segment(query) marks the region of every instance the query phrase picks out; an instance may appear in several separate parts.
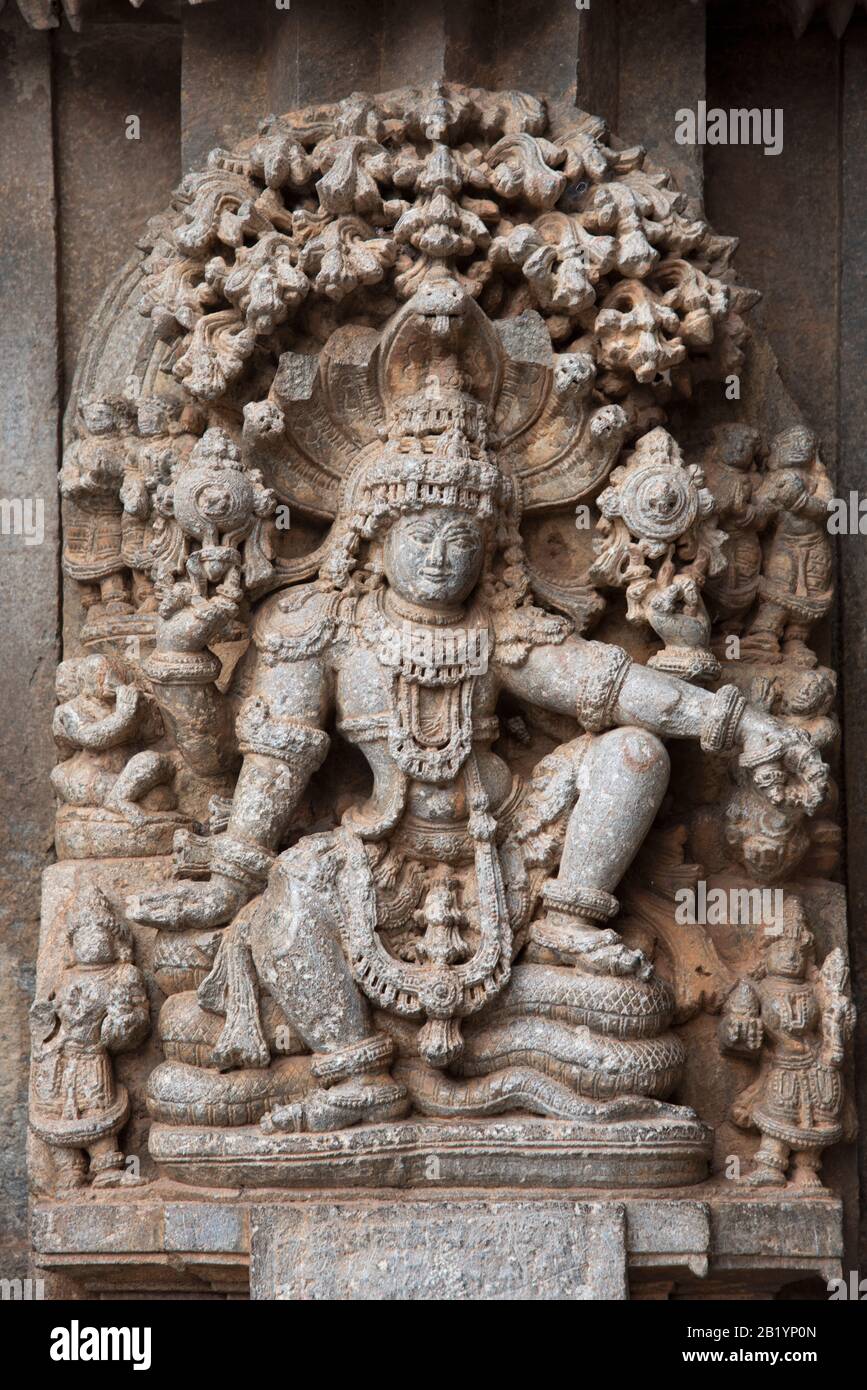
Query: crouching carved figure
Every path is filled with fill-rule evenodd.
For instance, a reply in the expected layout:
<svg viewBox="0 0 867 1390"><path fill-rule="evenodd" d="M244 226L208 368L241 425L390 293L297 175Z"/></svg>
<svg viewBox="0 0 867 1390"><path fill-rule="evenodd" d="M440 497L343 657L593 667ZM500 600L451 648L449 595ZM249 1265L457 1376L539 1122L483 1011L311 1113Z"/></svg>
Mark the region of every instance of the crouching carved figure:
<svg viewBox="0 0 867 1390"><path fill-rule="evenodd" d="M627 946L617 929L617 885L653 823L670 771L663 738L697 739L707 751L738 750L771 799L815 809L824 793L824 766L808 738L746 703L731 685L712 693L631 661L623 648L575 636L568 620L535 607L518 527L524 492L519 448L506 441L540 413L551 432L584 431L583 458L602 477L618 452L624 428L594 428L592 400L558 398L555 373L540 377L531 344L502 336L454 280L432 279L377 333L330 348L313 386L300 354L285 354L268 401L248 410L244 432L250 449L294 448L292 430L304 435L307 473L315 430L357 380L376 386L384 427L346 467L333 526L318 552L285 568L298 581L263 600L254 619L254 642L226 698L217 693L208 641L236 612L225 590L166 616L146 671L187 755L213 767L228 697L242 763L225 832L181 839L178 870L190 880L140 895L128 904L133 920L190 935L225 926L214 965L197 994L170 998L162 1021L167 1060L150 1079L151 1113L170 1123L262 1123L267 1130L329 1130L405 1116L479 1117L510 1110L554 1117L678 1113L663 1104L681 1073L682 1045L669 1028L673 998L641 952ZM372 792L333 825L287 843L297 809L335 734L361 750L373 774ZM498 752L497 702L505 692L512 700L577 720L577 731L522 778Z"/></svg>

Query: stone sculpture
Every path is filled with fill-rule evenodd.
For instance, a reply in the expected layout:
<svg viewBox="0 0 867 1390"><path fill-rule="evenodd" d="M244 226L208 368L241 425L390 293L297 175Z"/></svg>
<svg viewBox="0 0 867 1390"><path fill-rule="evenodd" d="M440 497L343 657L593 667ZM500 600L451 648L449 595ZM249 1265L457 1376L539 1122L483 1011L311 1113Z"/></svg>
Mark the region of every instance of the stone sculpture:
<svg viewBox="0 0 867 1390"><path fill-rule="evenodd" d="M783 1186L791 1163L791 1183L802 1189L822 1189L819 1172L823 1150L842 1137L844 1097L842 1071L855 1018L848 988L848 968L839 947L828 955L818 971L814 963L814 942L800 901L788 898L781 922L768 929L763 966L752 980L741 980L726 1003L719 1036L724 1050L760 1059L760 1076L738 1099L733 1111L736 1124L760 1132L761 1140L754 1167L745 1180L753 1186Z"/></svg>
<svg viewBox="0 0 867 1390"><path fill-rule="evenodd" d="M132 938L98 888L83 897L72 907L66 933L69 957L56 988L32 1005L33 1075L30 1121L32 1131L51 1148L60 1189L80 1188L89 1180L94 1187L137 1185L139 1178L127 1167L116 1137L128 1118L130 1102L126 1089L114 1080L112 1054L136 1048L145 1038L151 1021L143 976L133 962Z"/></svg>
<svg viewBox="0 0 867 1390"><path fill-rule="evenodd" d="M477 1114L531 1102L527 1075L544 1090L541 1111L569 1116L572 1096L559 1097L554 1078L587 1095L668 1094L679 1068L675 1041L618 1045L616 1060L598 1040L599 1063L580 1059L586 1029L614 1014L620 1035L653 1035L649 1016L666 1017L665 995L640 953L627 948L609 925L619 910L614 890L652 822L667 785L667 759L659 734L700 738L709 750L743 749L756 774L794 780L818 798L822 765L807 740L745 703L732 686L711 695L631 662L623 648L571 638L566 623L530 603L519 534L520 504L486 439L496 411L465 391L461 340L486 347L497 376L506 376L495 337L470 298L446 278L429 281L401 310L374 350L401 387L383 402L387 438L366 448L347 476L334 526L317 564L315 581L268 600L257 617L252 664L234 726L243 760L226 832L198 846L212 868L207 885L155 890L129 905L136 921L167 928L230 926L199 1001L227 1016L213 1059L220 1067L262 1067L270 1059L252 1001L266 991L312 1053L312 1091L270 1115L274 1126L326 1128L393 1118L437 1092L437 1113ZM278 852L306 783L326 757L333 718L342 737L361 746L374 775L373 795L345 812L340 828ZM554 749L525 785L494 752L497 700L503 690L556 714L575 717L585 733ZM535 1022L532 1048L488 1036L483 1021L500 1006L520 1023L556 1017L574 986L564 968L576 967L586 1002L580 1031ZM208 684L159 679L175 655L161 648L146 668L185 748L187 696L220 703ZM176 1115L183 1078L171 1064L151 1078L155 1114L165 1090ZM385 1020L391 1015L423 1024L392 1037ZM389 1071L394 1053L408 1060L406 1089ZM490 1086L442 1077L443 1068L461 1075L491 1076ZM198 707L192 733L221 721ZM532 980L533 1006L521 1008L526 972ZM199 610L206 635L214 634L207 606ZM469 1057L461 1021L473 1019ZM513 964L526 945L531 964ZM377 1029L369 1006L385 1015Z"/></svg>
<svg viewBox="0 0 867 1390"><path fill-rule="evenodd" d="M58 669L56 687L59 702L54 721L54 737L62 759L52 772L52 783L61 803L57 824L58 856L71 858L108 857L127 854L164 854L170 850L174 832L183 819L175 812L176 800L172 787L176 769L172 756L149 748L132 751L135 744L149 745L161 739L165 731L155 699L136 685L134 675L117 660L96 655L64 661Z"/></svg>
<svg viewBox="0 0 867 1390"><path fill-rule="evenodd" d="M682 446L671 421L701 386L742 368L752 292L735 283L731 240L718 236L640 147L623 148L598 119L524 95L436 84L265 119L256 138L186 176L169 211L151 222L120 313L137 343L135 371L94 347L81 368L61 479L76 519L64 562L89 605L74 663L63 668L56 785L66 809L111 824L110 843L78 835L76 854L99 862L125 854L125 917L152 947L149 984L164 995L156 1032L163 1060L140 1076L158 1173L208 1184L391 1182L390 1151L447 1133L462 1179L661 1187L702 1180L712 1148L699 1086L681 1103L690 1056L680 1024L720 1005L734 978L710 939L680 944L671 901L677 884L706 870L791 886L801 865L832 872L833 790L821 753L834 743L833 676L805 645L831 599L821 518L829 492L814 438L799 425L770 442L742 419ZM174 862L154 833L153 816L174 815ZM44 974L59 952L55 926L43 944ZM687 956L710 978L696 989Z"/></svg>
<svg viewBox="0 0 867 1390"><path fill-rule="evenodd" d="M817 660L806 644L812 625L828 611L831 603L831 546L826 524L832 494L830 482L819 460L817 439L810 430L797 426L781 433L772 443L768 461L769 475L758 494L759 505L771 510L776 518L766 539L759 591L761 601L744 646L751 653L772 661L784 655L795 665L815 666Z"/></svg>

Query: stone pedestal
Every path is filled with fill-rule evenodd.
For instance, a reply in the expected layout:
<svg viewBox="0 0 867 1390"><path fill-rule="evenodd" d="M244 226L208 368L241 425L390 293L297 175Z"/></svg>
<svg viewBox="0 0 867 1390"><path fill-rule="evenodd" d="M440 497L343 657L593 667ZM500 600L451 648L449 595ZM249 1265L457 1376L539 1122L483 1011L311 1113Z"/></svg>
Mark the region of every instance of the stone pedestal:
<svg viewBox="0 0 867 1390"><path fill-rule="evenodd" d="M836 1197L741 1193L712 1182L678 1192L617 1194L598 1200L588 1191L533 1194L512 1189L486 1195L453 1189L427 1194L368 1191L353 1194L256 1192L244 1201L235 1191L220 1199L183 1194L162 1184L132 1199L103 1194L35 1205L32 1224L35 1272L89 1297L121 1291L146 1296L198 1293L271 1300L624 1300L642 1289L662 1298L675 1285L687 1288L689 1297L768 1297L783 1283L813 1275L824 1281L841 1275L843 1207Z"/></svg>
<svg viewBox="0 0 867 1390"><path fill-rule="evenodd" d="M621 1300L627 1298L625 1207L613 1202L578 1202L562 1199L507 1198L490 1201L366 1201L357 1204L316 1202L258 1209L251 1223L251 1298L274 1300Z"/></svg>
<svg viewBox="0 0 867 1390"><path fill-rule="evenodd" d="M361 1188L476 1188L531 1187L537 1191L547 1188L592 1188L677 1187L700 1181L706 1175L712 1134L686 1107L658 1106L660 1113L646 1118L614 1121L553 1121L515 1117L461 1122L413 1120L317 1134L263 1134L257 1126L228 1129L152 1126L149 1151L163 1173L179 1181L210 1187Z"/></svg>

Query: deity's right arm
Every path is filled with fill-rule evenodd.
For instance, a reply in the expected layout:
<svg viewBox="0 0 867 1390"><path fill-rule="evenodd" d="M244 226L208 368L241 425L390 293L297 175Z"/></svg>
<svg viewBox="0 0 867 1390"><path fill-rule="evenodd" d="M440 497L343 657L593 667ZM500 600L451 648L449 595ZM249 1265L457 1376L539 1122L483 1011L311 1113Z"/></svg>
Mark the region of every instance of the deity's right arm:
<svg viewBox="0 0 867 1390"><path fill-rule="evenodd" d="M331 741L322 727L327 717L329 677L320 660L312 659L290 665L258 668L252 694L241 704L236 721L236 736L244 759L233 798L226 836L254 844L275 852L309 780L325 758Z"/></svg>
<svg viewBox="0 0 867 1390"><path fill-rule="evenodd" d="M325 729L333 700L332 644L334 630L328 620L328 603L316 589L306 588L268 601L258 613L253 632L256 657L246 697L239 706L234 730L243 762L234 793L228 824L216 861L231 875L236 858L240 869L260 879L284 835L311 776L326 758L330 741ZM250 885L259 891L263 882Z"/></svg>
<svg viewBox="0 0 867 1390"><path fill-rule="evenodd" d="M265 888L271 865L308 782L327 754L330 741L322 726L327 716L329 672L320 657L268 666L259 659L253 677L251 694L241 703L234 728L243 759L225 832L210 838L180 834L176 841L176 868L182 875L188 855L191 867L201 870L200 855L206 855L212 896L234 910Z"/></svg>
<svg viewBox="0 0 867 1390"><path fill-rule="evenodd" d="M234 794L227 834L275 851L310 777L326 758L330 741L324 730L333 704L332 644L336 633L327 598L307 585L303 589L269 601L259 613L253 631L257 659L247 697L240 706L234 728L244 761Z"/></svg>
<svg viewBox="0 0 867 1390"><path fill-rule="evenodd" d="M308 633L317 625L318 602L310 605L314 613L283 615L275 598L263 605L254 628L255 658L235 722L234 734L243 759L225 832L212 836L195 836L181 831L176 838L176 871L183 880L172 887L137 896L127 907L133 920L174 929L217 926L230 921L245 902L264 889L272 861L311 775L326 757L330 741L323 728L330 714L333 684L331 646L327 630L309 652L298 638L296 619L307 620ZM192 873L198 882L182 881Z"/></svg>

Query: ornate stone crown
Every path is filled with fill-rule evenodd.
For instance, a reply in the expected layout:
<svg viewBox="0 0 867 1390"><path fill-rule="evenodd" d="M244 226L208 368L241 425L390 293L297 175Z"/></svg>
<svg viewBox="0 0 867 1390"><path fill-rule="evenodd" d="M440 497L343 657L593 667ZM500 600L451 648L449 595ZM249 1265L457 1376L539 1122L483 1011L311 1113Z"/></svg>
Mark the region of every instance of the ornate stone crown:
<svg viewBox="0 0 867 1390"><path fill-rule="evenodd" d="M765 938L768 943L776 941L788 941L796 943L806 950L812 950L815 938L809 928L803 906L797 898L787 894L784 905L782 917L765 928Z"/></svg>
<svg viewBox="0 0 867 1390"><path fill-rule="evenodd" d="M593 490L615 460L627 427L621 411L603 438L592 430L598 409L583 373L557 374L566 357L556 358L542 318L532 310L509 322L492 321L456 279L433 274L379 331L355 326L336 330L317 356L293 352L283 354L267 400L245 410L245 443L252 460L264 469L283 500L309 514L332 519L358 505L364 489L395 507L441 502L490 515L500 506L529 511L567 504Z"/></svg>
<svg viewBox="0 0 867 1390"><path fill-rule="evenodd" d="M363 488L374 504L391 510L413 510L430 504L464 509L482 518L492 516L499 506L507 506L515 493L487 449L487 418L484 406L463 390L463 379L451 369L452 383L443 381L441 376L432 372L423 391L414 393L396 405L383 447L364 468Z"/></svg>

